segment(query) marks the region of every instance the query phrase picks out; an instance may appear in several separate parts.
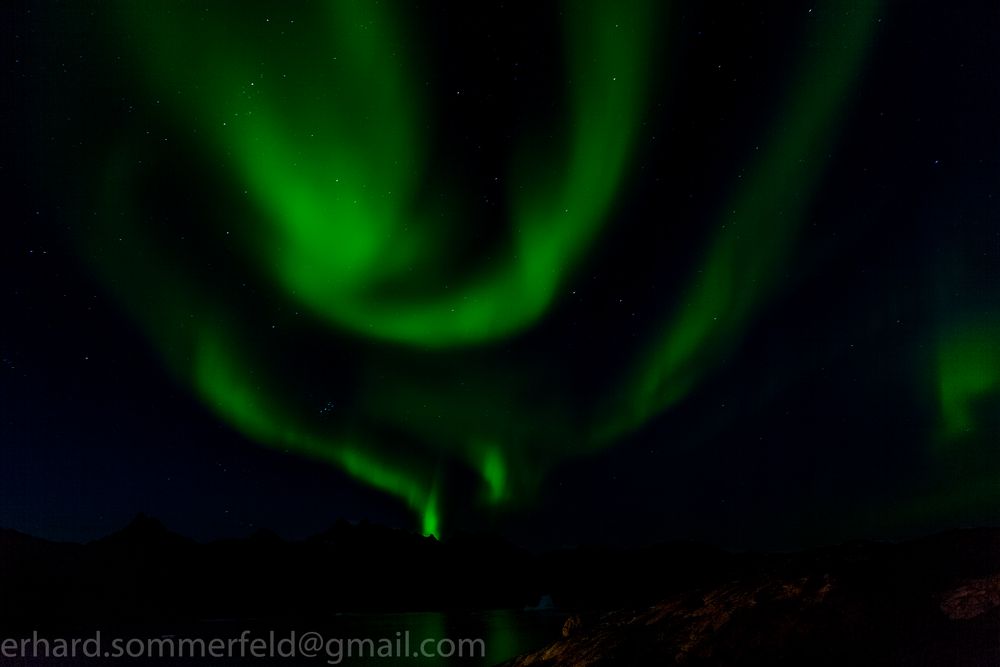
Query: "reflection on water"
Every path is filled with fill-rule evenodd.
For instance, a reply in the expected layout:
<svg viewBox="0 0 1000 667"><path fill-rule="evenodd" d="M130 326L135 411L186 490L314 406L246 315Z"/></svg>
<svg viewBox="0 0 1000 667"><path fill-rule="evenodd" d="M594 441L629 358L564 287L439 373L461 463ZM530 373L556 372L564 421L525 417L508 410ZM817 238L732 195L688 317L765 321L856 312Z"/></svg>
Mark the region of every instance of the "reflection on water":
<svg viewBox="0 0 1000 667"><path fill-rule="evenodd" d="M176 652L185 640L216 641L218 646L235 646L233 658L191 658L191 644L186 645L184 658L83 657L80 643L77 658L43 657L42 645L38 647L39 657L27 656L21 659L0 659L1 664L78 667L85 665L285 665L289 666L338 664L358 667L408 665L412 667L447 665L495 665L522 653L536 649L558 638L565 614L553 611L492 610L475 612L368 614L342 614L329 621L276 626L260 622L216 621L165 628L100 628L100 645L102 654L129 647L131 655L147 646L150 639L164 639ZM57 639L94 639L98 628L39 633L49 641L49 651L54 652ZM251 657L249 645L244 649L247 657L241 658L238 640L245 632L248 642L257 640L262 651L275 650L275 657ZM311 635L309 649L314 658L301 655L305 635ZM452 657L420 655L422 646L428 653L455 653ZM31 632L7 633L8 638L31 637ZM352 640L371 640L362 647ZM97 645L92 641L86 648L91 650ZM169 656L167 644L159 644ZM381 649L374 657L369 652Z"/></svg>

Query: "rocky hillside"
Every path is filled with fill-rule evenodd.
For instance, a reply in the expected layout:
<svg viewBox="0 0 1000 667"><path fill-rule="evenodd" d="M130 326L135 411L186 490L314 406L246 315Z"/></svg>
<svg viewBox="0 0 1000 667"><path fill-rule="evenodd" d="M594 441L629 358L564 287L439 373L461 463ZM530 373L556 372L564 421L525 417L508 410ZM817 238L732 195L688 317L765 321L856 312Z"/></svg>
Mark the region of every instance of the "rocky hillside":
<svg viewBox="0 0 1000 667"><path fill-rule="evenodd" d="M673 594L653 604L603 613L577 614L567 621L561 638L543 649L507 663L509 667L685 665L859 665L994 666L1000 664L1000 533L994 530L958 531L929 539L897 545L856 544L797 555L761 557L759 570L748 570L732 581Z"/></svg>

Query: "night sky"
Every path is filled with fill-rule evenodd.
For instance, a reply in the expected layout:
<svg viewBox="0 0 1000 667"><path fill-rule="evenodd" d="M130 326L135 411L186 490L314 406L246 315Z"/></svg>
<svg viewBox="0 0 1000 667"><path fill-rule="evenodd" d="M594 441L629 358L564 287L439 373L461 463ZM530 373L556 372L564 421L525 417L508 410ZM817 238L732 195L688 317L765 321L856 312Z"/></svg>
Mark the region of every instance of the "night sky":
<svg viewBox="0 0 1000 667"><path fill-rule="evenodd" d="M993 2L930 3L822 0L812 3L590 1L517 6L504 3L230 2L13 2L2 9L4 209L0 253L0 525L51 538L85 540L116 530L140 510L197 539L245 535L264 527L294 539L321 530L340 518L372 521L445 537L459 530L496 532L529 547L692 538L736 548L793 548L854 538L895 538L1000 520L1000 8Z"/></svg>

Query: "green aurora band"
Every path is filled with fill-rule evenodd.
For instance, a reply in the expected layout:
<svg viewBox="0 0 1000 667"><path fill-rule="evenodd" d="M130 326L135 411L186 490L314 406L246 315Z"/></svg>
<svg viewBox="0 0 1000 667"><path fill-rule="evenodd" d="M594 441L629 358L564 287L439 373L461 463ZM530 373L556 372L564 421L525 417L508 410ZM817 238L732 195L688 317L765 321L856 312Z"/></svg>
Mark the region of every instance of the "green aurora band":
<svg viewBox="0 0 1000 667"><path fill-rule="evenodd" d="M793 248L794 238L833 149L837 125L869 47L876 22L877 2L853 3L841 22L834 22L820 35L811 35L812 52L802 59L787 97L759 157L719 214L720 224L695 279L689 285L677 313L667 322L640 359L623 395L626 401L613 412L620 417L610 423L610 435L631 430L684 397L718 360L736 345L754 314L774 288Z"/></svg>
<svg viewBox="0 0 1000 667"><path fill-rule="evenodd" d="M622 3L582 2L574 5L567 21L567 60L572 83L564 151L555 158L527 145L510 170L514 239L504 260L448 291L449 276L438 276L442 250L451 246L449 233L464 215L453 191L427 205L421 199L421 175L428 170L423 134L426 122L402 20L376 2L324 2L311 13L318 28L297 41L286 39L277 49L267 33L279 30L260 12L200 12L189 4L122 3L127 25L141 34L149 75L163 93L182 87L199 91L193 98L174 96L178 112L197 126L218 153L229 156L271 226L256 237L254 252L291 297L328 320L360 334L417 346L438 347L475 343L517 332L541 316L600 228L622 180L644 109L655 3L643 0Z"/></svg>
<svg viewBox="0 0 1000 667"><path fill-rule="evenodd" d="M418 85L420 62L403 13L390 5L352 1L304 4L294 39L278 29L280 5L270 14L255 6L120 2L120 30L137 54L136 77L149 97L199 145L196 157L246 192L245 211L220 206L197 214L205 237L226 246L225 262L272 289L287 312L304 311L328 328L331 365L343 355L361 356L363 371L349 378L330 378L359 388L348 418L321 420L294 379L317 372L294 358L295 330L263 343L245 334L263 318L255 304L185 265L183 251L164 246L148 224L149 173L136 168L141 151L126 141L110 156L90 234L84 240L96 269L139 321L170 371L220 417L256 442L331 463L364 483L396 496L421 517L424 534L439 534L444 464L457 461L476 470L483 480L481 503L490 507L524 501L557 462L611 444L689 394L735 345L772 292L822 170L868 47L878 5L875 1L828 3L839 17L805 39L801 64L759 155L720 212L718 228L679 305L623 371L617 392L581 417L567 382L554 371L505 368L479 351L528 329L546 315L616 210L650 98L655 36L663 34L664 13L653 0L571 3L565 10L566 115L562 127L538 131L552 140L525 137L507 168L510 237L502 253L461 275L449 271L469 208L458 189L429 179L426 131L431 113ZM360 346L360 352L339 349L346 342ZM751 234L769 243L743 243Z"/></svg>

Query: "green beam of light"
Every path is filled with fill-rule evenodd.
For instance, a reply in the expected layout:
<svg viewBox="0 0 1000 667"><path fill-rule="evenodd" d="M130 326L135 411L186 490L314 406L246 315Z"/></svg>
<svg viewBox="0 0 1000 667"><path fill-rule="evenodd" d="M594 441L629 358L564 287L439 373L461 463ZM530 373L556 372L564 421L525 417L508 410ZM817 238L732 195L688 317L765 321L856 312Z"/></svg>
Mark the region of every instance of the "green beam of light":
<svg viewBox="0 0 1000 667"><path fill-rule="evenodd" d="M552 130L556 138L563 130L566 149L547 146L544 155L525 145L509 176L513 201L512 244L505 258L453 282L439 275L442 249L451 246L449 229L464 216L462 200L454 191L426 206L421 175L432 168L423 138L429 101L419 86L404 20L381 4L350 1L303 5L300 9L319 29L307 33L264 11L247 9L234 27L232 11L204 11L193 3L123 3L124 25L142 40L140 54L149 74L143 77L155 94L170 102L180 120L206 137L218 159L230 160L268 220L265 229L249 231L263 270L273 273L288 294L334 324L367 336L421 346L442 347L499 338L519 331L541 317L603 223L625 173L643 111L651 50L655 3L645 0L616 3L584 1L567 7L566 36L570 111L565 127ZM439 276L416 291L412 287L423 276Z"/></svg>
<svg viewBox="0 0 1000 667"><path fill-rule="evenodd" d="M879 3L873 0L830 3L827 11L842 18L824 21L810 38L807 53L781 112L776 118L767 141L761 142L762 154L721 212L718 230L697 273L672 317L668 320L651 346L641 355L622 395L626 398L600 432L602 438L613 438L634 428L681 399L732 350L781 277L783 267L788 261L795 235L827 163L836 128L870 45Z"/></svg>
<svg viewBox="0 0 1000 667"><path fill-rule="evenodd" d="M480 462L480 469L488 489L488 501L493 504L499 503L505 499L507 492L507 471L503 453L500 447L495 445L482 447Z"/></svg>

